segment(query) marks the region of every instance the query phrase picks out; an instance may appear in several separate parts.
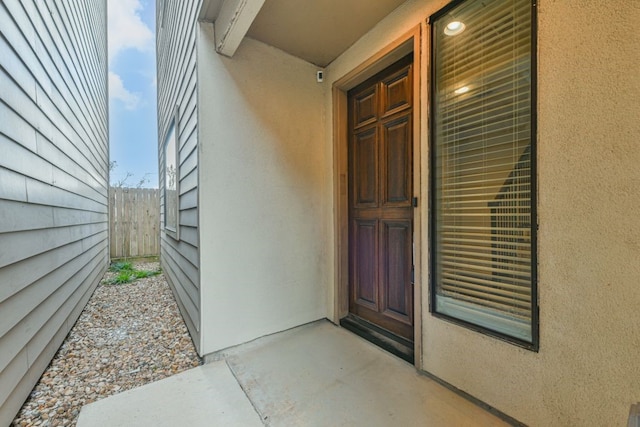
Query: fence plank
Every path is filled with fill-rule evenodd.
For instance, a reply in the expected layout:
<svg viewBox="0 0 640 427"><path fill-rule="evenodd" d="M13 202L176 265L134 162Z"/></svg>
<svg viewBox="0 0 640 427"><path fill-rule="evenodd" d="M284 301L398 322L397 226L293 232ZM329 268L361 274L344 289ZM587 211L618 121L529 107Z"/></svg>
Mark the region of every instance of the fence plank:
<svg viewBox="0 0 640 427"><path fill-rule="evenodd" d="M160 198L160 194L159 190L152 192L152 204L155 208L155 212L157 213L158 217L152 223L152 236L154 236L151 240L152 243L151 250L154 253L160 253Z"/></svg>
<svg viewBox="0 0 640 427"><path fill-rule="evenodd" d="M114 209L115 203L115 190L112 186L109 190L109 209L110 209L109 213L110 223L109 227L110 243L110 257L115 258L116 245L115 238L116 237L115 230L115 219L114 217L115 213Z"/></svg>
<svg viewBox="0 0 640 427"><path fill-rule="evenodd" d="M159 256L159 189L144 189L111 187L110 192L110 224L111 258L118 258L152 256Z"/></svg>

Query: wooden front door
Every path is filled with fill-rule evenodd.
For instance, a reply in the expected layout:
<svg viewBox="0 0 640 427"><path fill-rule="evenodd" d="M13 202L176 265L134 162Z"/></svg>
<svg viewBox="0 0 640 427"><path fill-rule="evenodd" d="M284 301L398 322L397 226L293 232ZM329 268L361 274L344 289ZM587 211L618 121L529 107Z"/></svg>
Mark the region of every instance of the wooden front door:
<svg viewBox="0 0 640 427"><path fill-rule="evenodd" d="M397 335L413 341L413 286L412 282L413 254L412 224L413 216L413 188L412 97L413 91L411 54L355 88L348 92L349 139L349 309L351 314L366 320Z"/></svg>

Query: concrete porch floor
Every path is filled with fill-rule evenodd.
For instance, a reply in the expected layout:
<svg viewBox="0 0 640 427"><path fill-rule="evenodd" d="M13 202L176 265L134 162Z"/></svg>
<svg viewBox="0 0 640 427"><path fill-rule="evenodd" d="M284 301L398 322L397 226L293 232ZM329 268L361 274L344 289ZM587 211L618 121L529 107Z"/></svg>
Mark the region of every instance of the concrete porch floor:
<svg viewBox="0 0 640 427"><path fill-rule="evenodd" d="M235 347L217 355L217 360L166 379L101 400L83 407L78 422L78 427L111 426L416 426L505 426L505 422L428 378L417 373L414 367L353 334L326 321L319 321Z"/></svg>

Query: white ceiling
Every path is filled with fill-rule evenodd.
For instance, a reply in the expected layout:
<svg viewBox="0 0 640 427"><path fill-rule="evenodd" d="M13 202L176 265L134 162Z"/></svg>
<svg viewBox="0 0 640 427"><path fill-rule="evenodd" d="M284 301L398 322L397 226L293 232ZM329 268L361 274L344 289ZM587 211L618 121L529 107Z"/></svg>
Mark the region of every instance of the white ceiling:
<svg viewBox="0 0 640 427"><path fill-rule="evenodd" d="M324 67L330 63L387 15L406 0L267 0L264 4L247 33L248 36L280 49L314 64Z"/></svg>

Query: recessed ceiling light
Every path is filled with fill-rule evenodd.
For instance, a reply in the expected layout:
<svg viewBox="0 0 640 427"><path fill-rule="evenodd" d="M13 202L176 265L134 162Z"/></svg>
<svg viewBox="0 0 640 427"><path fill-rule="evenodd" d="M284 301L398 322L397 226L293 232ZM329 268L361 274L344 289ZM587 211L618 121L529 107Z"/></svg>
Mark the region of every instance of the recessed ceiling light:
<svg viewBox="0 0 640 427"><path fill-rule="evenodd" d="M448 23L444 30L444 33L449 36L452 36L457 35L461 33L465 30L466 26L465 24L459 21L453 21L449 23Z"/></svg>
<svg viewBox="0 0 640 427"><path fill-rule="evenodd" d="M468 92L471 89L467 86L463 86L455 90L454 89L454 93L457 95L460 95Z"/></svg>

